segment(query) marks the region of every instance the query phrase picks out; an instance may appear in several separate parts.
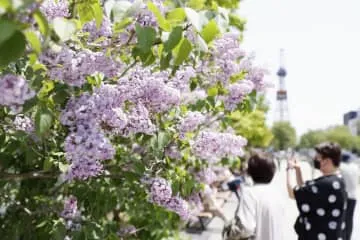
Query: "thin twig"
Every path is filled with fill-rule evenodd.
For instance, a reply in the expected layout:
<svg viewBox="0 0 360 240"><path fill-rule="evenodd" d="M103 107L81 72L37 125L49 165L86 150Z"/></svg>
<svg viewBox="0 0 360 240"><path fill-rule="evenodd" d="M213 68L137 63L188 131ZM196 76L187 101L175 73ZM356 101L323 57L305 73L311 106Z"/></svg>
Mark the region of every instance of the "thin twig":
<svg viewBox="0 0 360 240"><path fill-rule="evenodd" d="M134 67L137 63L136 59L132 64L128 66L120 76L121 79L132 67Z"/></svg>

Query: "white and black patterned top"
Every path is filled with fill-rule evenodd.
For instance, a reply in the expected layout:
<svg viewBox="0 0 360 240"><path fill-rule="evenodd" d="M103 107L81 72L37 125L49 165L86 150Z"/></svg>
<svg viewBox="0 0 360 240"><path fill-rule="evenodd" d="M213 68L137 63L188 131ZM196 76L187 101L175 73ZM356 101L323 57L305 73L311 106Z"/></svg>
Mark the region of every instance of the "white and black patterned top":
<svg viewBox="0 0 360 240"><path fill-rule="evenodd" d="M330 175L328 176L324 176L314 180L306 182L304 186L296 187L294 191L298 209L299 209L300 213L295 225L295 229L299 237L299 240L345 240L345 216L347 200L347 194L346 194L344 181L340 175Z"/></svg>

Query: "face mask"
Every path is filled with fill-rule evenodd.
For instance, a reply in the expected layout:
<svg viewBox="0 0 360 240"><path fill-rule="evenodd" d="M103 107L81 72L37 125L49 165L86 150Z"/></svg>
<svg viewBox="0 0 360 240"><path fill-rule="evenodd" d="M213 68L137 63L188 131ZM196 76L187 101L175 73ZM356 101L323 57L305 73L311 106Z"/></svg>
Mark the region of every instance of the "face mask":
<svg viewBox="0 0 360 240"><path fill-rule="evenodd" d="M315 159L313 159L314 167L316 169L320 169L320 161L319 161Z"/></svg>

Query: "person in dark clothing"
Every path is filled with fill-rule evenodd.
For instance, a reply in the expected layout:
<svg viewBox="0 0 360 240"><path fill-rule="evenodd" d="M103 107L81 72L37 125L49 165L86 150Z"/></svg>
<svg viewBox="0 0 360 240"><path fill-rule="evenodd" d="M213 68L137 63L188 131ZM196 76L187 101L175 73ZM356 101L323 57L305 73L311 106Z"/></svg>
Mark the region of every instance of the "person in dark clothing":
<svg viewBox="0 0 360 240"><path fill-rule="evenodd" d="M300 166L295 159L288 159L287 185L290 198L295 199L299 212L299 216L295 224L295 229L299 240L346 240L346 219L347 197L344 180L339 173L338 168L340 164L341 150L340 145L333 143L324 143L315 147L316 152L316 156L314 160L314 167L318 169L322 172L323 176L313 180L304 183ZM293 187L291 183L291 169L295 169L297 182L297 186Z"/></svg>

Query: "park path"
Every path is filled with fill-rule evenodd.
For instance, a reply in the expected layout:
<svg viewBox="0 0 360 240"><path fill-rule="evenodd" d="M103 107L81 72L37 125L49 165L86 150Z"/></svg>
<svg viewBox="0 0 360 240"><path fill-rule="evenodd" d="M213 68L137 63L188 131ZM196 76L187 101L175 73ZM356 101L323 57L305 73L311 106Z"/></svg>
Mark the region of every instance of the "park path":
<svg viewBox="0 0 360 240"><path fill-rule="evenodd" d="M280 170L275 176L271 184L277 185L278 192L276 193L282 195L285 200L286 216L284 216L287 220L286 225L282 226L285 231L287 240L297 240L296 234L293 229L293 225L296 219L298 213L295 202L288 198L286 188L286 176L285 163L280 168ZM207 230L199 234L192 234L182 233L182 239L187 240L221 240L221 233L223 225L222 220L218 218L214 218L208 226ZM233 194L228 202L224 205L223 209L224 213L228 219L231 219L234 213L233 213L236 208L237 200L234 194ZM307 162L302 162L301 165L304 175L304 179L307 180L311 179L312 171L311 167ZM360 207L358 203L356 210L354 220L354 226L360 226ZM353 233L352 240L360 240L360 228L355 227ZM358 198L360 200L360 189L359 187ZM319 175L316 172L315 175Z"/></svg>

